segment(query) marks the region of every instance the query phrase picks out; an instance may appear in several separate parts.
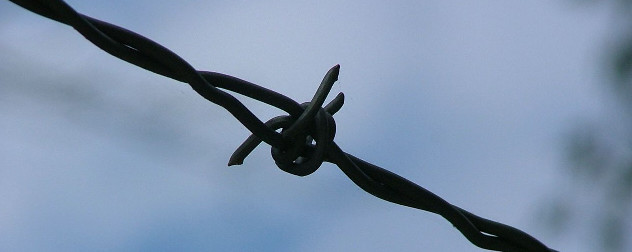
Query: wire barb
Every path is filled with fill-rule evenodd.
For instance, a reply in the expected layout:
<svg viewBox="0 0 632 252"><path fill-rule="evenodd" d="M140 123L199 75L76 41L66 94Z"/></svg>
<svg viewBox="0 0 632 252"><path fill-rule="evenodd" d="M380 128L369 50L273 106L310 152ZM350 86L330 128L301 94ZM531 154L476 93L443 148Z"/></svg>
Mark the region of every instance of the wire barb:
<svg viewBox="0 0 632 252"><path fill-rule="evenodd" d="M150 71L188 84L199 94L206 99L226 109L243 125L253 133L235 151L228 161L229 166L242 164L244 160L262 141L271 145L271 154L277 166L284 171L299 176L305 176L314 172L326 161L336 165L358 186L372 195L390 202L438 214L450 222L473 244L484 249L499 251L555 251L531 236L513 227L482 218L451 204L428 190L396 174L344 152L334 141L336 126L333 115L340 110L344 103L344 96L341 92L328 104L322 108L323 103L339 75L340 66L336 65L328 71L311 101L301 104L281 94L241 79L224 74L205 71L198 71L176 54L159 44L131 31L79 13L61 0L10 0L15 4L40 15L73 27L88 40L103 50L116 57ZM238 93L278 108L288 113L288 115L277 116L264 123L260 120L237 99L219 88Z"/></svg>
<svg viewBox="0 0 632 252"><path fill-rule="evenodd" d="M266 125L275 130L282 128L281 134L286 144L286 148L283 149L271 146L271 154L277 166L282 170L298 176L306 176L316 171L321 165L325 158L326 151L330 142L332 142L335 134L335 122L332 115L340 109L344 102L344 95L341 93L330 103L326 106L330 111L321 107L324 102L334 83L338 78L340 66L336 65L327 72L313 98L311 102L305 103L301 105L304 109L300 116L295 120L290 116L284 116L276 117L267 122ZM241 164L247 155L261 142L257 136L253 134L234 152L229 161L228 165ZM313 139L316 144L311 144Z"/></svg>

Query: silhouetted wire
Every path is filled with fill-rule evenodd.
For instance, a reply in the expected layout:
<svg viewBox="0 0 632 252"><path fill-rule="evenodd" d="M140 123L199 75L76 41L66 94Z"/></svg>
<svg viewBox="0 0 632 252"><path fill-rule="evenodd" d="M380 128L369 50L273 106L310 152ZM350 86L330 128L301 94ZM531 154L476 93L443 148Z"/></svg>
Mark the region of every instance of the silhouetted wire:
<svg viewBox="0 0 632 252"><path fill-rule="evenodd" d="M271 154L277 166L284 171L299 176L306 176L317 170L324 161L335 164L359 187L378 198L398 204L439 214L450 222L473 244L484 249L500 251L554 251L526 233L510 226L480 217L449 203L433 193L414 183L396 174L346 153L333 141L336 131L333 116L344 104L344 95L340 92L328 105L322 106L331 88L338 78L340 68L338 64L328 71L311 101L301 104L281 94L241 79L220 73L204 71L198 71L179 56L157 43L138 34L123 28L79 13L61 0L43 0L39 1L19 0L10 0L18 5L40 15L71 26L96 46L114 56L152 72L189 84L198 94L211 102L219 105L227 110L252 133L230 158L228 166L242 164L245 158L263 141L271 145ZM238 100L219 88L238 93L278 108L289 114L270 119L264 123L260 120Z"/></svg>

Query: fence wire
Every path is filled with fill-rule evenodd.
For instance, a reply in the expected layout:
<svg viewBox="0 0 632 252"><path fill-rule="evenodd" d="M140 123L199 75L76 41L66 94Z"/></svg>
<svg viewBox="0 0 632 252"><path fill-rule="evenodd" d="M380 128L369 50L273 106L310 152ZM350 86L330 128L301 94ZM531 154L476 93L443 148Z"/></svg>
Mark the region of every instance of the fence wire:
<svg viewBox="0 0 632 252"><path fill-rule="evenodd" d="M301 104L281 94L241 79L220 73L197 70L180 57L158 43L126 29L79 13L62 0L9 0L14 3L37 14L71 26L96 46L114 56L152 72L189 84L199 95L227 110L253 134L230 156L228 166L241 164L251 151L263 141L271 146L271 154L277 166L284 171L299 176L305 176L314 172L326 161L336 165L359 187L378 198L398 204L438 214L445 218L465 236L469 241L480 248L497 251L555 251L523 231L507 225L480 217L450 203L422 187L396 174L344 152L334 141L336 130L333 116L344 104L344 96L341 92L328 104L323 107L324 101L338 77L340 66L336 65L327 72L311 101ZM288 113L288 115L277 116L264 123L259 119L236 98L221 89L235 92L278 108Z"/></svg>

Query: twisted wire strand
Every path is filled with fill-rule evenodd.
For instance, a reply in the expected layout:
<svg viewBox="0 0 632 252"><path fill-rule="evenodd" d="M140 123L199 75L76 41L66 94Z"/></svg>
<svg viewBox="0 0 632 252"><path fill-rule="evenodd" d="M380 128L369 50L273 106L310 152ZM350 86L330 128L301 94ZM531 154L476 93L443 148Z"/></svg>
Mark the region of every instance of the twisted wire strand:
<svg viewBox="0 0 632 252"><path fill-rule="evenodd" d="M398 204L438 214L450 222L473 244L484 249L499 251L554 251L526 233L513 227L480 217L451 204L428 190L396 174L344 152L333 140L336 132L333 115L340 110L344 103L344 94L340 93L328 104L322 107L324 101L338 77L340 66L336 65L328 71L311 101L301 104L281 94L241 79L224 74L206 71L198 71L176 54L159 44L138 34L123 28L79 13L62 0L9 0L14 3L37 14L73 27L88 40L101 49L118 58L150 71L188 84L199 94L206 99L226 109L253 134L239 146L229 160L228 165L239 165L263 141L270 145L272 157L279 168L294 175L305 176L314 172L325 161L335 164L359 187L378 198ZM288 113L288 115L275 117L264 123L233 96L219 88L238 93L278 108Z"/></svg>

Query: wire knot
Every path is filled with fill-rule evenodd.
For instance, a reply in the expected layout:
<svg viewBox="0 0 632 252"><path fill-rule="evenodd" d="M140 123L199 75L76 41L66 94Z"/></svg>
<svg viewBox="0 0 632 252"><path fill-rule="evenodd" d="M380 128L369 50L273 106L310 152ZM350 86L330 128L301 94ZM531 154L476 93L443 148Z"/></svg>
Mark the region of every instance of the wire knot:
<svg viewBox="0 0 632 252"><path fill-rule="evenodd" d="M327 72L314 96L311 101L301 104L302 111L301 115L287 115L275 117L264 123L269 128L275 131L281 129L281 137L284 145L271 147L271 154L277 166L284 171L299 176L306 176L316 171L326 158L327 149L333 141L336 132L335 121L332 116L341 108L344 102L344 96L341 92L328 104L324 108L322 106L334 83L338 78L340 65L336 65ZM260 138L253 134L234 152L229 161L229 165L242 164L245 158L261 142Z"/></svg>
<svg viewBox="0 0 632 252"><path fill-rule="evenodd" d="M317 112L305 129L290 136L287 133L291 126L292 121L290 116L284 116L280 118L278 126L282 128L281 134L288 144L282 149L272 146L271 149L271 154L277 166L284 171L299 176L306 176L316 171L324 161L328 146L334 139L336 129L333 117L322 108L319 108ZM308 107L308 102L302 105Z"/></svg>

